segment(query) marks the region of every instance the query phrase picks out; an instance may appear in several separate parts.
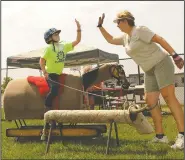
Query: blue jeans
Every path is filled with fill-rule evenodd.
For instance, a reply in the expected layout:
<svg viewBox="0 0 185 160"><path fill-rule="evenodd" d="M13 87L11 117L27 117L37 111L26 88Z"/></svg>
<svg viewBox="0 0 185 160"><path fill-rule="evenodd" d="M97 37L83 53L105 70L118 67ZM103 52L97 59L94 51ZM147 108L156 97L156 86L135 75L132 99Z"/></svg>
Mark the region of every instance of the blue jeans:
<svg viewBox="0 0 185 160"><path fill-rule="evenodd" d="M48 75L48 78L47 82L50 89L50 90L46 97L45 102L45 107L52 109L50 108L52 108L52 104L54 99L58 94L60 85L56 83L52 82L54 81L57 82L59 81L59 77L60 75L52 73Z"/></svg>

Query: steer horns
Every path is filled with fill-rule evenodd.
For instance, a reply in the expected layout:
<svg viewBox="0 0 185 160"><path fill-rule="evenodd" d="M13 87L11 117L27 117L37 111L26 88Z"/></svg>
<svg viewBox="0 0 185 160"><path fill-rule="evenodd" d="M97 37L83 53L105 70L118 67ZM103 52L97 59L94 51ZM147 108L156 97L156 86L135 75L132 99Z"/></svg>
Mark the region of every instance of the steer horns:
<svg viewBox="0 0 185 160"><path fill-rule="evenodd" d="M150 107L147 105L141 108L140 109L138 105L133 105L133 104L128 108L130 109L128 109L130 114L129 115L131 120L134 121L136 120L137 114L144 111L145 110L149 111L156 107L158 105L156 104L155 104Z"/></svg>

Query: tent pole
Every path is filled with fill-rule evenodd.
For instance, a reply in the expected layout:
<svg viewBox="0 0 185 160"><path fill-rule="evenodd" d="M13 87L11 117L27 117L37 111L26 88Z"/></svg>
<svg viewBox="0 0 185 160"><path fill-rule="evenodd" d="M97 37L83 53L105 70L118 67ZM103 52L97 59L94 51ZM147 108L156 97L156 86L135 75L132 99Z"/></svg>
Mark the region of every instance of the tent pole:
<svg viewBox="0 0 185 160"><path fill-rule="evenodd" d="M8 63L6 63L6 81L8 77Z"/></svg>
<svg viewBox="0 0 185 160"><path fill-rule="evenodd" d="M103 97L104 96L102 86L101 84L101 96ZM105 110L105 105L104 98L102 98L103 100L103 107ZM99 68L100 63L98 58L98 63L97 64ZM100 83L101 83L101 82L100 81Z"/></svg>

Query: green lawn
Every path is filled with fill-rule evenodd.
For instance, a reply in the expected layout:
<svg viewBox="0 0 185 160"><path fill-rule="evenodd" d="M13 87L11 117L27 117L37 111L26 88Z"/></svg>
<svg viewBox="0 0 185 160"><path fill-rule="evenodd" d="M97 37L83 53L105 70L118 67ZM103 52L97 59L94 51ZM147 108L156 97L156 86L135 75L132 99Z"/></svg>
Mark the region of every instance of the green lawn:
<svg viewBox="0 0 185 160"><path fill-rule="evenodd" d="M171 149L170 146L174 141L177 134L176 124L172 116L163 116L164 118L163 123L164 129L170 141L170 145L164 144L152 144L147 142L152 139L155 134L144 135L140 135L134 128L128 125L124 124L118 124L119 137L120 141L120 146L116 148L115 139L115 135L113 131L113 140L111 144L110 153L109 155L105 155L107 133L103 135L103 137L98 139L80 140L70 141L66 141L62 144L60 141L56 142L56 141L51 144L49 153L45 157L45 151L46 143L44 142L36 141L16 142L14 138L6 137L5 132L7 128L15 128L15 123L13 122L2 121L2 125L1 129L2 133L1 141L2 147L2 156L1 154L2 159L184 159L184 152L179 150L176 151ZM29 124L43 124L43 121L31 120L26 122ZM148 120L152 123L150 116Z"/></svg>

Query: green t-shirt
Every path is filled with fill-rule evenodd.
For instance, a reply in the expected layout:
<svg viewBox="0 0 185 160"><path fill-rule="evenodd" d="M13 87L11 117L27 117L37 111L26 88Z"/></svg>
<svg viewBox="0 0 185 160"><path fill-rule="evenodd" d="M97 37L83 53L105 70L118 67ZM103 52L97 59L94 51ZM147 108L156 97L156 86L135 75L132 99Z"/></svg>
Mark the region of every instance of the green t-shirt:
<svg viewBox="0 0 185 160"><path fill-rule="evenodd" d="M64 67L64 63L65 61L66 55L69 51L73 50L73 48L72 43L68 43L60 42L59 45L55 45L55 53L54 51L53 44L49 44L46 48L42 56L40 56L46 60L46 66L45 68L48 73L55 73L59 75L62 73Z"/></svg>

